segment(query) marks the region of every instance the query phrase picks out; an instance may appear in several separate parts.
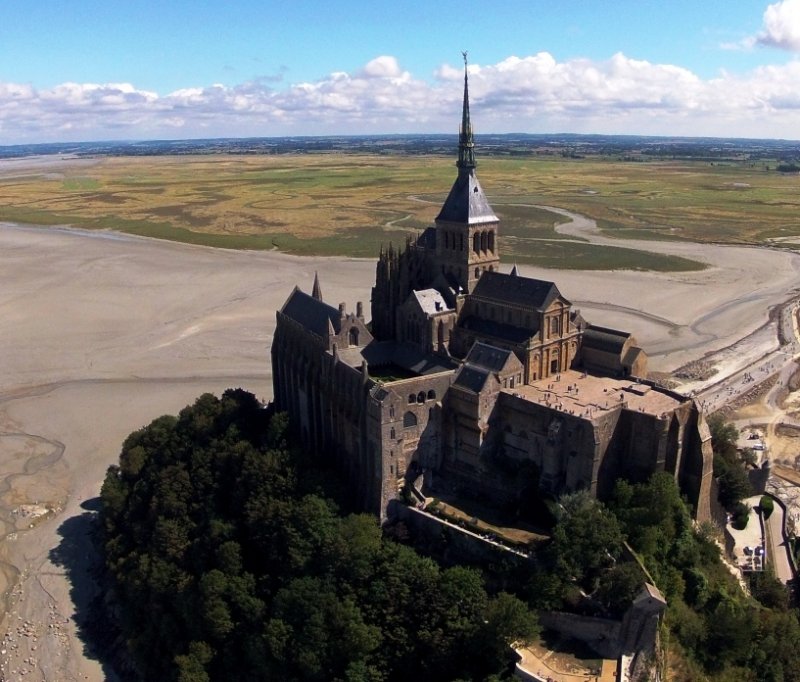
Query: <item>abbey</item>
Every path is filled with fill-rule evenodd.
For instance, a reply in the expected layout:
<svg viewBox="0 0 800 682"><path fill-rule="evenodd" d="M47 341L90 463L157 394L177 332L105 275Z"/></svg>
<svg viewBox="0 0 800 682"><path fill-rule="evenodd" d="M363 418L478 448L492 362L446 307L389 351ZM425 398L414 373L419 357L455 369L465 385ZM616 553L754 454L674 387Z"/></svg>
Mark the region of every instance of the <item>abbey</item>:
<svg viewBox="0 0 800 682"><path fill-rule="evenodd" d="M708 518L712 458L709 431L693 400L646 381L647 356L629 333L587 323L553 283L521 276L515 268L501 273L498 221L478 180L469 106L468 79L465 68L463 107L458 150L457 177L433 225L398 250L390 246L378 259L368 324L360 302L354 313L325 304L317 277L309 295L296 286L279 312L271 353L276 408L287 411L304 444L324 456L334 458L346 472L359 505L385 519L403 486L429 494L465 495L504 509L524 507L528 499L543 492L554 495L584 489L601 498L610 494L617 479L643 480L657 470L672 473L700 519Z"/></svg>

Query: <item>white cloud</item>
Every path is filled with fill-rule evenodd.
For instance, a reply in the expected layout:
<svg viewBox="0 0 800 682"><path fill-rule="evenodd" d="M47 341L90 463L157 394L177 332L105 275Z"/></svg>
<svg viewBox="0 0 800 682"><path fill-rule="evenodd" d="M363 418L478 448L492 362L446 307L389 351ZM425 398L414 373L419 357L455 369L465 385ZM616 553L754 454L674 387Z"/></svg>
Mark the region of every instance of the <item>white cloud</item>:
<svg viewBox="0 0 800 682"><path fill-rule="evenodd" d="M0 83L0 143L131 138L392 133L456 131L459 120L463 67L443 64L436 72L433 83L414 77L391 56L379 56L353 72L335 72L322 79L278 88L262 79L231 86L216 84L200 87L186 87L162 96L127 83L64 83L48 89L37 89L26 84ZM725 73L707 80L680 66L636 60L620 53L601 61L582 59L558 61L547 51L528 56L511 56L495 64L469 66L473 120L479 132L569 132L776 137L796 137L800 127L800 62L771 66L740 74Z"/></svg>
<svg viewBox="0 0 800 682"><path fill-rule="evenodd" d="M800 0L783 0L768 6L764 13L762 31L757 35L756 39L759 44L775 47L795 52L800 52Z"/></svg>

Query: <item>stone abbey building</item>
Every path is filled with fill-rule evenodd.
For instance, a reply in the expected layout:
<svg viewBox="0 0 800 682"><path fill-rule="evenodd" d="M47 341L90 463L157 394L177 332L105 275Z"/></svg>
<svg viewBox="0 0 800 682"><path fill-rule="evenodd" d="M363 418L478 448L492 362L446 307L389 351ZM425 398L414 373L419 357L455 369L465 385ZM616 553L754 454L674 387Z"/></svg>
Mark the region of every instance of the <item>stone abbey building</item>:
<svg viewBox="0 0 800 682"><path fill-rule="evenodd" d="M629 333L589 324L551 282L521 276L516 270L500 272L498 221L477 179L466 70L456 178L433 226L398 250L391 246L379 256L368 324L361 302L352 313L324 302L318 277L309 295L296 286L279 312L271 353L276 408L287 411L304 444L324 456L338 459L362 507L387 519L389 504L407 482L415 482L427 493L474 497L495 507L516 508L543 491L554 495L585 489L601 498L608 495L619 477L641 481L657 470L673 474L700 518L708 518L712 460L709 431L693 400L646 381L647 356Z"/></svg>

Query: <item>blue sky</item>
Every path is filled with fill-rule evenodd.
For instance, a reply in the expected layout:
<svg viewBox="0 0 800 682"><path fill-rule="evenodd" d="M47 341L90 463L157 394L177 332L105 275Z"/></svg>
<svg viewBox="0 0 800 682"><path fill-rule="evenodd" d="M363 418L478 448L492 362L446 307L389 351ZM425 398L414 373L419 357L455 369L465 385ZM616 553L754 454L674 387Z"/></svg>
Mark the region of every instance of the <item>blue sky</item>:
<svg viewBox="0 0 800 682"><path fill-rule="evenodd" d="M302 134L452 132L458 121L460 50L469 49L474 121L478 132L571 132L800 138L800 0L691 0L526 0L490 3L402 0L393 2L231 1L38 0L30 3L0 0L0 143Z"/></svg>

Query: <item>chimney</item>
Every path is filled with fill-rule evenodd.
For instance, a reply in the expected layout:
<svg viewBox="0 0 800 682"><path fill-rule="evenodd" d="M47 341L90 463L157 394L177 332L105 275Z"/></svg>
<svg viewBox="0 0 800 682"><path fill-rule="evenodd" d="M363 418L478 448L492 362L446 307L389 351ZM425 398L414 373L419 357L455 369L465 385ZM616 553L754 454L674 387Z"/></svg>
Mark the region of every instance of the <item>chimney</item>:
<svg viewBox="0 0 800 682"><path fill-rule="evenodd" d="M345 308L345 302L344 304L343 302L339 304L338 309L340 317L340 319L344 319L346 317Z"/></svg>
<svg viewBox="0 0 800 682"><path fill-rule="evenodd" d="M361 301L358 301L356 307L356 314L358 318L362 321L363 321L363 305Z"/></svg>

